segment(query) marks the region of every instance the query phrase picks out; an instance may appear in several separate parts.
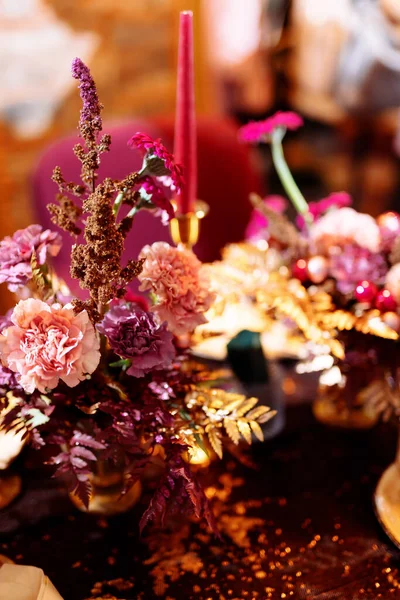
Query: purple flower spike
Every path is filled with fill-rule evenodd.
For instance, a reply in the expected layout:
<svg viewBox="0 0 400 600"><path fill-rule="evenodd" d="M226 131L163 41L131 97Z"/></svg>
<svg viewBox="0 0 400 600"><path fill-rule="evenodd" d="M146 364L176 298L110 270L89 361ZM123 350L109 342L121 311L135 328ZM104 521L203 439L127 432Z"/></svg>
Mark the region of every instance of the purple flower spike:
<svg viewBox="0 0 400 600"><path fill-rule="evenodd" d="M89 69L80 58L75 58L72 63L72 74L75 79L79 80L80 84L79 86L80 94L83 103L83 107L80 114L80 128L90 123L93 128L97 131L101 131L102 127L101 112L102 106L99 101L96 86Z"/></svg>

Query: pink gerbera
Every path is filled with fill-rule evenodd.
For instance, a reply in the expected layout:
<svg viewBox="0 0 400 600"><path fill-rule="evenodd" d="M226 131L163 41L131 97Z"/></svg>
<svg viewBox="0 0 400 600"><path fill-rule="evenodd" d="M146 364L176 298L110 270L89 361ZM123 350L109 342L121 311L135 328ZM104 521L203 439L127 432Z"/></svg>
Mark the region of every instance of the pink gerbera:
<svg viewBox="0 0 400 600"><path fill-rule="evenodd" d="M168 175L171 179L173 185L178 194L182 186L182 169L181 165L175 163L174 157L166 148L162 143L160 139L154 140L145 133L138 132L132 136L128 142L128 146L133 149L138 149L145 155L149 157L158 157L163 162L166 172L162 175Z"/></svg>
<svg viewBox="0 0 400 600"><path fill-rule="evenodd" d="M149 202L150 208L156 207L161 214L163 221L165 216L165 222L174 217L174 209L171 202L172 198L180 193L183 184L182 169L181 165L175 164L173 155L165 148L160 139L154 140L146 134L138 132L128 141L128 146L134 149L138 149L144 156L141 177L139 181L140 193L144 202L144 208Z"/></svg>
<svg viewBox="0 0 400 600"><path fill-rule="evenodd" d="M279 111L267 119L260 121L253 121L243 126L239 131L239 137L241 141L249 143L256 143L268 141L270 134L278 127L291 130L295 130L303 125L303 120L301 116L294 112L290 111Z"/></svg>

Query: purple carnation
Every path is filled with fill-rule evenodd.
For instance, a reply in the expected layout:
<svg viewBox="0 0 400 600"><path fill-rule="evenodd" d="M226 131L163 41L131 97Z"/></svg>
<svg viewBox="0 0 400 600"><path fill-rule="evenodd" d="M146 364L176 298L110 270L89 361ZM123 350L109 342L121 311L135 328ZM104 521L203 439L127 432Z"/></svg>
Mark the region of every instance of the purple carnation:
<svg viewBox="0 0 400 600"><path fill-rule="evenodd" d="M44 231L40 225L32 225L24 229L16 231L12 237L7 236L0 243L0 283L7 283L10 290L14 292L19 288L27 284L32 277L31 259L34 252L35 252L38 264L43 265L49 256L57 256L62 244L61 237L58 233L47 230Z"/></svg>
<svg viewBox="0 0 400 600"><path fill-rule="evenodd" d="M90 123L94 127L96 131L101 131L102 127L101 112L102 106L99 101L96 86L89 69L80 58L75 58L72 63L72 76L80 82L79 88L81 98L83 103L83 107L80 114L80 126Z"/></svg>
<svg viewBox="0 0 400 600"><path fill-rule="evenodd" d="M336 254L332 254L330 268L330 275L336 279L338 289L342 294L352 293L360 281L365 280L370 281L377 285L383 284L388 269L386 261L383 255L379 253L372 253L367 249L354 244L348 244Z"/></svg>
<svg viewBox="0 0 400 600"><path fill-rule="evenodd" d="M135 306L120 304L112 307L98 326L98 330L107 337L112 350L121 357L133 361L127 371L129 375L136 377L142 377L153 370L160 370L167 367L175 357L175 349L173 343L173 336L167 329L166 323L159 325L155 322L153 315Z"/></svg>

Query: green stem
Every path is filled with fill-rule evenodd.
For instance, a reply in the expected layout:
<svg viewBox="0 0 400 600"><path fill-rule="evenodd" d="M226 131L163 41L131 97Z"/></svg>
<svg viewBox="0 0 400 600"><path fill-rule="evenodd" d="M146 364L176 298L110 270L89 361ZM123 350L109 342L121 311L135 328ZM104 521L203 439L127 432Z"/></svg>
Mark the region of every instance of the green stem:
<svg viewBox="0 0 400 600"><path fill-rule="evenodd" d="M138 211L139 210L137 206L134 206L129 212L127 215L128 218L133 218Z"/></svg>
<svg viewBox="0 0 400 600"><path fill-rule="evenodd" d="M114 216L117 217L120 209L121 208L124 196L124 191L119 192L114 202L113 211Z"/></svg>
<svg viewBox="0 0 400 600"><path fill-rule="evenodd" d="M307 202L297 185L286 162L283 151L282 141L285 131L278 127L272 134L272 141L271 146L273 162L282 184L286 192L298 213L303 216L307 225L312 224L313 219L308 207Z"/></svg>

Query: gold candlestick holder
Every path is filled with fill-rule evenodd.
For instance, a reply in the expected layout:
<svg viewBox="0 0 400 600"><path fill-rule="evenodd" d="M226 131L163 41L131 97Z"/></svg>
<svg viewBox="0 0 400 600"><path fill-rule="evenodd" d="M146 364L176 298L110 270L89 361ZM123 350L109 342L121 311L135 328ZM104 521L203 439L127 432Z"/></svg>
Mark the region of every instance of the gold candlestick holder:
<svg viewBox="0 0 400 600"><path fill-rule="evenodd" d="M175 217L170 222L170 231L173 242L177 245L183 244L189 251L197 242L199 238L200 228L200 221L208 214L209 210L208 204L198 199L195 204L195 208L194 212L183 214L176 213Z"/></svg>

